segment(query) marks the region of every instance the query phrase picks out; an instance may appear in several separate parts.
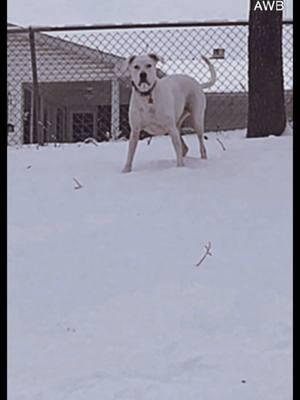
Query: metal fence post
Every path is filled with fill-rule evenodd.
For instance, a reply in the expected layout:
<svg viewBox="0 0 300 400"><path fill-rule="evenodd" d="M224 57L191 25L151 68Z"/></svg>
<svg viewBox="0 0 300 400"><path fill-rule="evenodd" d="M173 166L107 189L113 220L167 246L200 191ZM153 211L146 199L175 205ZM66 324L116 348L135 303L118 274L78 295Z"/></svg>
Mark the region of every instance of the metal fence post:
<svg viewBox="0 0 300 400"><path fill-rule="evenodd" d="M35 43L34 32L32 28L33 27L29 27L29 39L30 43L31 61L32 70L33 88L33 113L32 111L33 117L33 139L36 138L39 145L43 145L44 143L43 136L40 128L39 127L39 90L37 70L36 57Z"/></svg>

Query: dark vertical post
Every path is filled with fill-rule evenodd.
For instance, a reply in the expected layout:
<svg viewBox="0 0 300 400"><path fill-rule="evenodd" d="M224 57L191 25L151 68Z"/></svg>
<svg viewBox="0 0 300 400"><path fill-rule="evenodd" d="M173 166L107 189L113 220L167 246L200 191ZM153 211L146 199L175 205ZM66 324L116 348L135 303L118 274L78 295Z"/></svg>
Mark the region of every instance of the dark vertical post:
<svg viewBox="0 0 300 400"><path fill-rule="evenodd" d="M43 141L42 132L39 126L39 90L37 70L35 45L34 32L30 26L29 29L29 38L30 44L31 60L32 68L33 90L33 141L36 137L38 144L43 145Z"/></svg>
<svg viewBox="0 0 300 400"><path fill-rule="evenodd" d="M282 10L264 10L257 8L261 3L257 0L250 0L249 41L248 40L249 56L249 95L248 124L247 137L254 137L267 136L271 134L280 136L283 132L286 125L286 117L284 93L283 70L282 43Z"/></svg>

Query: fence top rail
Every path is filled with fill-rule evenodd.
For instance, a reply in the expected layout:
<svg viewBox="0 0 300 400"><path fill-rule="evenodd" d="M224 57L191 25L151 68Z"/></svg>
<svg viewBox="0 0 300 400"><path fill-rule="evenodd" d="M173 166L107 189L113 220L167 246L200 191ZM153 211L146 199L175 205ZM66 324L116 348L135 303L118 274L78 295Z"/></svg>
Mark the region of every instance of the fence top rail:
<svg viewBox="0 0 300 400"><path fill-rule="evenodd" d="M26 33L31 29L35 32L43 32L66 31L76 31L99 30L117 30L140 29L145 29L174 28L197 27L231 26L245 26L249 25L249 20L225 21L220 21L217 20L213 21L204 21L200 22L194 21L170 22L144 23L133 23L111 24L72 25L52 26L41 26L19 27L7 26L7 33L11 34L14 33ZM283 20L283 24L290 25L294 23L292 19Z"/></svg>

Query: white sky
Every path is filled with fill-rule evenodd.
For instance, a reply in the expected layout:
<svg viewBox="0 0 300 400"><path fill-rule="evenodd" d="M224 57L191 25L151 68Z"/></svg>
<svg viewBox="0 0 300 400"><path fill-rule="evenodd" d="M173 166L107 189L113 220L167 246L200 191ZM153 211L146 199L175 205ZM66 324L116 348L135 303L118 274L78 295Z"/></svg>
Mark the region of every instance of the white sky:
<svg viewBox="0 0 300 400"><path fill-rule="evenodd" d="M185 21L190 20L197 21L221 19L234 20L248 18L248 5L251 0L8 0L8 21L20 25L60 25L79 24L137 22ZM292 0L285 0L286 4L285 17L292 17Z"/></svg>

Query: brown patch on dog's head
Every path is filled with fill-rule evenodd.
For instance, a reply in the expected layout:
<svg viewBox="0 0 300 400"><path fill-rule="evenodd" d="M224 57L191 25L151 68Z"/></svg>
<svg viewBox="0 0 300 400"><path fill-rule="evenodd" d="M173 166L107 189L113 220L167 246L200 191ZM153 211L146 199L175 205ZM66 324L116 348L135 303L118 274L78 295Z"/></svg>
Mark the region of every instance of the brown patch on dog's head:
<svg viewBox="0 0 300 400"><path fill-rule="evenodd" d="M159 61L163 63L164 62L163 58L159 56L155 53L151 53L147 55L156 63L159 62Z"/></svg>
<svg viewBox="0 0 300 400"><path fill-rule="evenodd" d="M129 66L132 62L133 62L136 57L134 54L133 56L129 57L128 62L127 60Z"/></svg>

